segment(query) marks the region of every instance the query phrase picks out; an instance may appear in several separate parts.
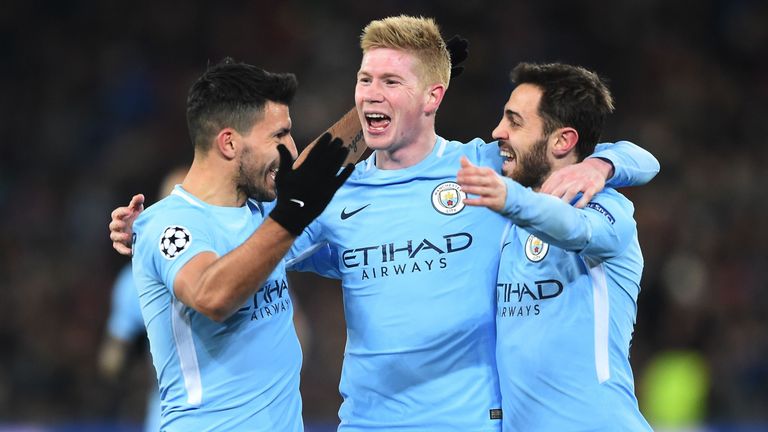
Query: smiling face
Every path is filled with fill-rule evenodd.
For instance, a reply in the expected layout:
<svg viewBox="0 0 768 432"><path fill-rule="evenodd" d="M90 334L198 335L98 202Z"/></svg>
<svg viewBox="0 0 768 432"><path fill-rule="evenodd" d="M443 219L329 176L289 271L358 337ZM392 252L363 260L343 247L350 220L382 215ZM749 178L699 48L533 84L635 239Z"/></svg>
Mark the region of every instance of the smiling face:
<svg viewBox="0 0 768 432"><path fill-rule="evenodd" d="M501 173L525 186L535 188L539 187L550 173L552 164L549 158L549 151L548 146L549 136L543 136L544 122L538 112L539 104L542 94L541 88L530 84L521 84L513 90L504 108L504 113L498 125L493 132L493 138L499 141L500 154L504 160Z"/></svg>
<svg viewBox="0 0 768 432"><path fill-rule="evenodd" d="M276 198L275 185L275 178L280 160L276 145L284 143L295 159L297 152L294 141L290 133L291 129L291 121L288 105L267 101L262 116L258 117L250 131L246 135L234 134L232 139L239 144L240 152L235 180L237 187L238 193L259 201L271 201Z"/></svg>
<svg viewBox="0 0 768 432"><path fill-rule="evenodd" d="M357 78L355 93L356 108L362 125L366 144L374 150L394 151L418 139L429 131L430 125L426 118L431 107L427 106L429 101L429 91L418 75L419 61L415 56L406 51L387 48L374 48L365 52Z"/></svg>

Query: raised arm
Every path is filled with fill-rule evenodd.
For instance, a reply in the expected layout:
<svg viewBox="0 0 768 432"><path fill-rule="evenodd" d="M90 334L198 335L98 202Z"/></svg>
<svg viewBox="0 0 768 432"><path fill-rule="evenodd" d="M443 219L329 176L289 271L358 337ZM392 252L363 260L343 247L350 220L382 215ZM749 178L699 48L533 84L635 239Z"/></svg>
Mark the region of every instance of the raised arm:
<svg viewBox="0 0 768 432"><path fill-rule="evenodd" d="M588 158L599 158L607 160L611 162L614 168L614 172L608 181L607 185L614 188L630 186L640 186L646 184L656 176L660 169L659 161L649 152L641 147L628 141L619 141L613 144L598 144L593 154Z"/></svg>
<svg viewBox="0 0 768 432"><path fill-rule="evenodd" d="M599 192L607 185L615 188L642 185L651 180L659 172L659 162L651 153L628 141L620 141L614 144L598 144L594 153L580 163L564 167L552 173L542 186L540 192L557 197L570 204L577 195L582 194L575 207L582 208Z"/></svg>
<svg viewBox="0 0 768 432"><path fill-rule="evenodd" d="M296 238L310 222L322 212L336 191L351 173L353 168L350 163L339 173L339 168L348 154L340 140L331 140L327 134L318 143L299 167L292 169L290 153L283 145L279 146L281 161L276 180L277 204L268 217L244 243L221 257L210 251L198 253L179 270L173 282L174 292L177 298L187 305L214 320L221 321L229 317L260 287L289 249Z"/></svg>

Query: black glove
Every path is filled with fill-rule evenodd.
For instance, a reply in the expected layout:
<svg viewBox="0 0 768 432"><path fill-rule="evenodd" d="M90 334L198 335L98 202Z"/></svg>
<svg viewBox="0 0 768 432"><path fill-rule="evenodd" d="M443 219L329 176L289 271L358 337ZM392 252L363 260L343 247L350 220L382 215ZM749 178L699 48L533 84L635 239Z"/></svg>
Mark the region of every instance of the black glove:
<svg viewBox="0 0 768 432"><path fill-rule="evenodd" d="M325 133L317 142L301 165L295 169L292 168L293 159L288 149L282 144L278 145L278 150L280 154L280 164L276 179L277 203L269 216L291 233L298 236L308 224L318 216L325 208L337 190L351 174L354 168L353 164L347 164L340 173L339 169L349 151L343 144L342 140L338 138L332 139L330 133Z"/></svg>
<svg viewBox="0 0 768 432"><path fill-rule="evenodd" d="M451 66L451 80L459 75L464 71L464 66L458 66L468 58L468 40L459 35L455 35L446 41L446 46L450 56Z"/></svg>

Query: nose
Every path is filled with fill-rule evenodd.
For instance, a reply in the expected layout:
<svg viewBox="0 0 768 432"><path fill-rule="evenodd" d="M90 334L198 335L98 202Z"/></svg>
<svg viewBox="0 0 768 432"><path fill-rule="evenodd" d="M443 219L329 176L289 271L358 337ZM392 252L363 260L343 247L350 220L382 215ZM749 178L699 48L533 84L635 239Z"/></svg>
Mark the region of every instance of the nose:
<svg viewBox="0 0 768 432"><path fill-rule="evenodd" d="M381 85L377 81L373 81L367 85L358 85L357 92L363 101L369 103L381 102L383 99L383 93L381 90Z"/></svg>
<svg viewBox="0 0 768 432"><path fill-rule="evenodd" d="M493 139L498 140L507 140L509 137L508 132L504 126L504 120L503 120L493 129L492 134Z"/></svg>
<svg viewBox="0 0 768 432"><path fill-rule="evenodd" d="M298 153L293 136L289 133L286 137L284 144L287 148L291 154L293 159L297 159L298 155Z"/></svg>

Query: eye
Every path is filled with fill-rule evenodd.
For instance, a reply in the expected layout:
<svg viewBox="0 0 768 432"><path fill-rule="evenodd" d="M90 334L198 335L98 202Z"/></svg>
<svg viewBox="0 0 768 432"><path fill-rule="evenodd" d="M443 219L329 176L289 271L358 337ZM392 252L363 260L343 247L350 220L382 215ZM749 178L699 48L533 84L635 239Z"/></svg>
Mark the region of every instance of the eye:
<svg viewBox="0 0 768 432"><path fill-rule="evenodd" d="M363 84L369 84L371 81L372 80L368 77L358 77L358 83Z"/></svg>
<svg viewBox="0 0 768 432"><path fill-rule="evenodd" d="M401 83L397 80L393 79L386 79L385 82L386 85L391 86L397 85Z"/></svg>

